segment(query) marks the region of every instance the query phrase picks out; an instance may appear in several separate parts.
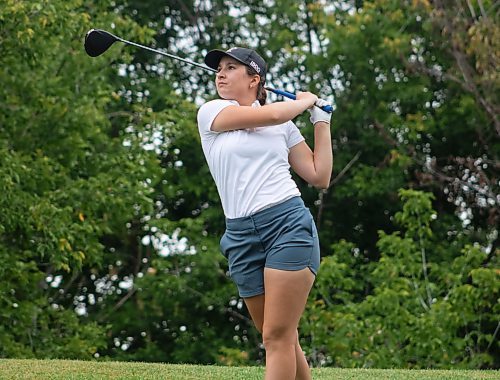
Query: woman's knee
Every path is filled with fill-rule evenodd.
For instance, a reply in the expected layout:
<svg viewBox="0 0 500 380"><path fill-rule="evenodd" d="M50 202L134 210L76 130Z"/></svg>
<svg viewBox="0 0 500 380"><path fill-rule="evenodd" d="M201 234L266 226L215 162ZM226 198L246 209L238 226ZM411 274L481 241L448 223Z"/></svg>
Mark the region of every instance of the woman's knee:
<svg viewBox="0 0 500 380"><path fill-rule="evenodd" d="M262 331L262 337L265 348L275 343L284 344L288 344L294 346L297 344L297 332L296 328L290 328L290 326L282 325L269 326L264 323Z"/></svg>

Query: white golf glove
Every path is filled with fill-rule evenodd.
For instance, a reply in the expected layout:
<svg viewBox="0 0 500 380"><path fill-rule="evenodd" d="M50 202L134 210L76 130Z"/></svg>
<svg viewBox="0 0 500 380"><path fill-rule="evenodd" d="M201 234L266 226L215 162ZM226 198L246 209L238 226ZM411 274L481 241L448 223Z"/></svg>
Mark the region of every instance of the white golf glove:
<svg viewBox="0 0 500 380"><path fill-rule="evenodd" d="M331 119L331 113L328 113L319 108L329 104L326 100L320 99L318 99L315 104L316 105L320 107L318 107L314 106L308 110L311 115L310 120L313 125L320 121L325 122L329 124Z"/></svg>

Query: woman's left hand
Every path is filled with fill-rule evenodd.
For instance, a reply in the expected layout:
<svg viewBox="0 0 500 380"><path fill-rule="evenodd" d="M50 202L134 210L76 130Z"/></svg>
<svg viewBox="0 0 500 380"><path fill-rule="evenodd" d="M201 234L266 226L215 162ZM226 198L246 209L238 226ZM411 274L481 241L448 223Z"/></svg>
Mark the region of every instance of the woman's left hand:
<svg viewBox="0 0 500 380"><path fill-rule="evenodd" d="M319 108L330 104L325 100L321 99L318 99L313 107L309 109L308 110L311 115L310 120L314 126L317 122L324 122L329 124L331 119L331 113L328 113Z"/></svg>

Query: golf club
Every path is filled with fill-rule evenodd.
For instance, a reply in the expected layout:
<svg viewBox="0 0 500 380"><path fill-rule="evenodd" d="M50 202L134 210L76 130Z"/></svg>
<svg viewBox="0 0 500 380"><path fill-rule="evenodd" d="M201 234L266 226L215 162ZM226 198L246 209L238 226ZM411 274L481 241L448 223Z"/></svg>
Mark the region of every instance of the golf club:
<svg viewBox="0 0 500 380"><path fill-rule="evenodd" d="M87 54L92 57L96 57L102 54L108 50L114 42L118 41L130 45L140 48L177 60L203 69L210 72L215 73L218 71L205 65L204 65L155 49L133 42L121 38L107 31L99 29L92 29L87 32L85 38L84 47ZM279 95L292 99L296 99L296 95L285 91L266 87L267 90ZM331 105L319 107L330 114L333 110Z"/></svg>

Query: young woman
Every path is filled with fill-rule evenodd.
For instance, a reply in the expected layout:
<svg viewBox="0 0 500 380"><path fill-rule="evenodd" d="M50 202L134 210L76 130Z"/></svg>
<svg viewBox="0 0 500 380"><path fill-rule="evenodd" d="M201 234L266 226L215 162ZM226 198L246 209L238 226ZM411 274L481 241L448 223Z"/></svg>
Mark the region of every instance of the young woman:
<svg viewBox="0 0 500 380"><path fill-rule="evenodd" d="M264 87L266 63L255 51L243 48L233 48L226 51L212 50L205 56L205 64L217 70L215 86L221 99L206 102L198 111L198 124L203 150L211 172L217 186L226 218L226 230L221 239L221 251L228 260L230 275L236 284L257 329L262 334L266 355L266 380L311 379L311 371L299 344L298 325L319 266L320 258L318 236L312 215L304 205L297 187L290 174L290 167L307 182L319 188L326 188L329 184L332 168L332 150L330 132L330 115L313 104L322 106L327 103L310 92L299 92L295 101L265 104L266 94ZM306 110L310 112L315 131L314 152L308 147L296 126L291 120Z"/></svg>

